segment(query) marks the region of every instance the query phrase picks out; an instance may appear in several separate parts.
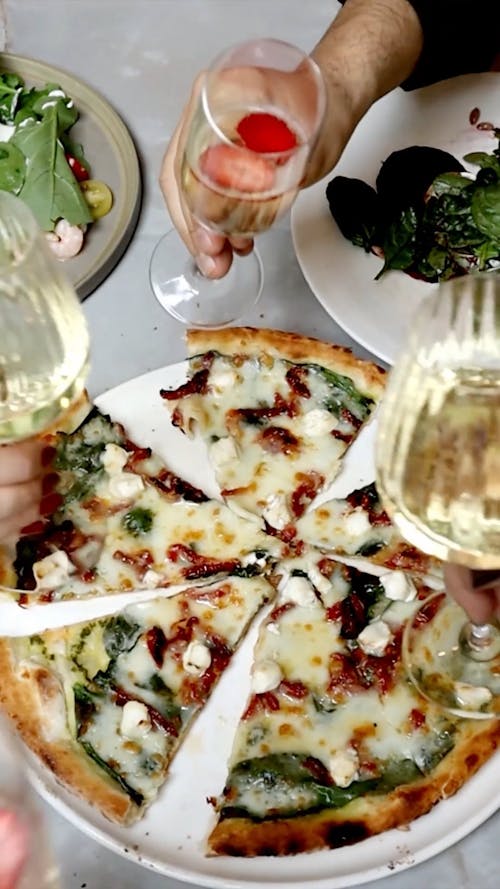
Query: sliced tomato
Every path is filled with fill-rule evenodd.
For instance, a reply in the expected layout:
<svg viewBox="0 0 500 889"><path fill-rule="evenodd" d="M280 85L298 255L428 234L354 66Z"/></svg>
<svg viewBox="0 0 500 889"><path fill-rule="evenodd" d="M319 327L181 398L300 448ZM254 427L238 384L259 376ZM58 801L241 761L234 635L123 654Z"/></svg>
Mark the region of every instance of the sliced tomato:
<svg viewBox="0 0 500 889"><path fill-rule="evenodd" d="M68 164L78 182L82 182L89 179L89 172L85 167L77 158L72 155L68 153L66 157Z"/></svg>
<svg viewBox="0 0 500 889"><path fill-rule="evenodd" d="M89 208L92 218L96 220L104 216L110 211L113 204L113 196L111 191L105 183L98 180L88 179L86 181L82 181L80 185L82 191Z"/></svg>
<svg viewBox="0 0 500 889"><path fill-rule="evenodd" d="M244 145L251 150L260 153L272 153L289 151L297 146L298 140L295 134L283 119L271 114L262 112L249 114L241 119L236 129Z"/></svg>
<svg viewBox="0 0 500 889"><path fill-rule="evenodd" d="M264 192L270 190L274 184L275 172L274 165L269 161L229 145L219 144L206 149L200 157L200 171L215 184L225 189L232 189L242 192L255 193Z"/></svg>

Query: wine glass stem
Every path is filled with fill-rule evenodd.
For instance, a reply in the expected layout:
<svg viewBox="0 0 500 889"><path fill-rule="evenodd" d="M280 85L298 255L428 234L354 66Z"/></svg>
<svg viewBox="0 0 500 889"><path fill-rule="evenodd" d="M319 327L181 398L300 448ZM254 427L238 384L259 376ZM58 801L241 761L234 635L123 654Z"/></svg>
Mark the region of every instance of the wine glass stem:
<svg viewBox="0 0 500 889"><path fill-rule="evenodd" d="M483 624L479 624L469 621L463 626L460 638L460 644L462 652L467 656L473 660L480 661L486 661L490 660L500 653L500 632L494 625L487 623Z"/></svg>

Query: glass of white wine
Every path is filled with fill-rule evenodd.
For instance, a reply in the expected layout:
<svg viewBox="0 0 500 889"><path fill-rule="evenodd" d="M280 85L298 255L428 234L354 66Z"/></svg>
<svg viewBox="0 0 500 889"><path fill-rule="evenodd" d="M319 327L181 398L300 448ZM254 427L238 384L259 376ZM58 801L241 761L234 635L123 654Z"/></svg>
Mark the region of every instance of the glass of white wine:
<svg viewBox="0 0 500 889"><path fill-rule="evenodd" d="M0 445L32 437L42 432L67 410L83 389L88 369L89 349L89 336L84 316L75 291L61 265L50 253L44 237L28 207L19 199L8 193L0 191Z"/></svg>
<svg viewBox="0 0 500 889"><path fill-rule="evenodd" d="M287 43L272 39L260 39L232 47L219 56L205 73L196 107L182 151L179 182L187 207L200 227L229 238L252 238L270 228L291 206L303 179L307 162L318 133L326 105L325 89L320 70L314 61L301 50ZM177 232L173 229L156 246L150 265L150 279L153 291L162 306L178 320L196 327L219 327L235 322L258 301L263 285L262 263L256 251L244 258L235 254L228 274L223 279L214 280L204 277L189 256Z"/></svg>
<svg viewBox="0 0 500 889"><path fill-rule="evenodd" d="M377 482L381 499L403 537L430 555L469 568L479 587L482 577L486 586L500 571L500 274L472 274L444 283L424 301L411 324L411 332L392 371L381 408L376 452ZM438 591L420 604L406 628L403 651L409 675L422 694L460 717L487 718L500 715L500 633L497 621L484 625L473 624L455 601Z"/></svg>
<svg viewBox="0 0 500 889"><path fill-rule="evenodd" d="M0 716L0 887L6 889L60 889L58 871L52 859L47 842L47 833L44 826L41 812L27 776L27 765L22 747L6 720Z"/></svg>

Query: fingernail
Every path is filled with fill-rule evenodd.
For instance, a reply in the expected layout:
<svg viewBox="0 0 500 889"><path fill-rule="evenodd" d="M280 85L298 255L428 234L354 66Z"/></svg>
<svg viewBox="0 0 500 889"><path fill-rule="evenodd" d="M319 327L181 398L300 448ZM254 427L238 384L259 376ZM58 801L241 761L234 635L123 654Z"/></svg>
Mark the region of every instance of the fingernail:
<svg viewBox="0 0 500 889"><path fill-rule="evenodd" d="M42 480L42 495L46 495L52 492L56 486L60 478L59 474L55 472L51 472L44 476Z"/></svg>
<svg viewBox="0 0 500 889"><path fill-rule="evenodd" d="M46 446L42 449L41 456L41 463L43 467L49 466L52 462L56 454L56 448L52 446Z"/></svg>
<svg viewBox="0 0 500 889"><path fill-rule="evenodd" d="M195 257L196 263L199 269L202 274L208 277L212 276L216 268L215 260L211 257L205 254L200 254Z"/></svg>
<svg viewBox="0 0 500 889"><path fill-rule="evenodd" d="M42 516L50 515L56 511L63 502L63 498L61 494L57 493L52 493L42 498L39 509Z"/></svg>
<svg viewBox="0 0 500 889"><path fill-rule="evenodd" d="M205 254L213 252L213 236L203 228L197 228L193 233L193 240L201 254Z"/></svg>

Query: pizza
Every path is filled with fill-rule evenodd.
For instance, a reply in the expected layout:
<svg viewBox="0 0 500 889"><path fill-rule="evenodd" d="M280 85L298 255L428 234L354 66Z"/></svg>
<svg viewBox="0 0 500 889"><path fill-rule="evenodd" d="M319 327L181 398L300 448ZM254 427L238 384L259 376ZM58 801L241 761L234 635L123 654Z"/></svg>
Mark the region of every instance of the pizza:
<svg viewBox="0 0 500 889"><path fill-rule="evenodd" d="M441 567L439 562L403 539L382 506L375 481L349 493L346 497L333 499L304 514L296 524L297 537L321 549L332 551L339 555L364 557L373 564L383 566L389 569L402 569L418 575L441 575Z"/></svg>
<svg viewBox="0 0 500 889"><path fill-rule="evenodd" d="M421 697L406 677L400 654L404 623L411 614L414 597L426 597L429 591L407 578L407 599L392 598L392 588L385 588L377 577L323 557L316 566L322 578L321 583L300 567L291 567L278 600L261 627L254 655L250 694L236 732L226 785L219 798L213 800L219 819L207 842L211 854L240 856L283 855L352 844L394 827L402 826L429 810L435 803L455 792L495 750L500 738L500 728L496 719L479 723L454 718Z"/></svg>
<svg viewBox="0 0 500 889"><path fill-rule="evenodd" d="M33 635L0 640L0 702L17 726L24 740L64 783L114 821L127 824L137 820L156 797L165 780L171 760L198 711L203 707L255 613L275 594L272 586L263 577L230 579L210 587L189 589L171 597L156 598L133 606L110 616Z"/></svg>
<svg viewBox="0 0 500 889"><path fill-rule="evenodd" d="M186 434L203 437L224 500L242 515L257 515L266 528L284 536L319 493L329 487L339 471L343 454L369 419L383 391L384 371L374 364L356 359L349 350L290 333L246 328L231 328L211 331L197 330L188 332L189 380L175 390L162 390L161 394L171 412L172 422Z"/></svg>
<svg viewBox="0 0 500 889"><path fill-rule="evenodd" d="M499 719L462 720L422 698L406 676L401 658L405 623L439 581L440 565L404 541L385 513L374 483L318 505L342 467L344 453L369 421L383 392L384 372L341 348L293 334L237 328L222 331L189 331L190 360L185 384L156 394L159 412L167 408L178 433L202 439L220 486L220 499L212 498L170 469L151 449L132 440L123 426L93 407L78 426L47 435L51 483L43 518L0 552L0 583L24 606L43 601L48 611L66 598L102 596L143 590L148 598L109 615L33 635L0 639L0 701L29 745L63 783L114 821L131 825L154 801L168 778L171 762L255 617L261 621L247 700L243 700L225 787L213 787L214 826L206 850L211 855L285 855L354 843L393 827L404 826L458 789L493 753L500 738ZM489 712L490 702L472 686L449 690L474 711ZM443 596L437 594L423 614L421 632L429 632L442 612Z"/></svg>
<svg viewBox="0 0 500 889"><path fill-rule="evenodd" d="M24 530L14 548L0 551L0 584L11 589L22 605L79 597L90 597L135 590L163 588L174 584L205 581L209 578L255 573L279 553L279 543L265 534L256 523L239 518L227 505L212 499L170 471L150 449L137 446L127 437L124 428L94 408L73 433L58 433L47 439L47 449L51 454L54 483L52 492L44 499L52 512Z"/></svg>

